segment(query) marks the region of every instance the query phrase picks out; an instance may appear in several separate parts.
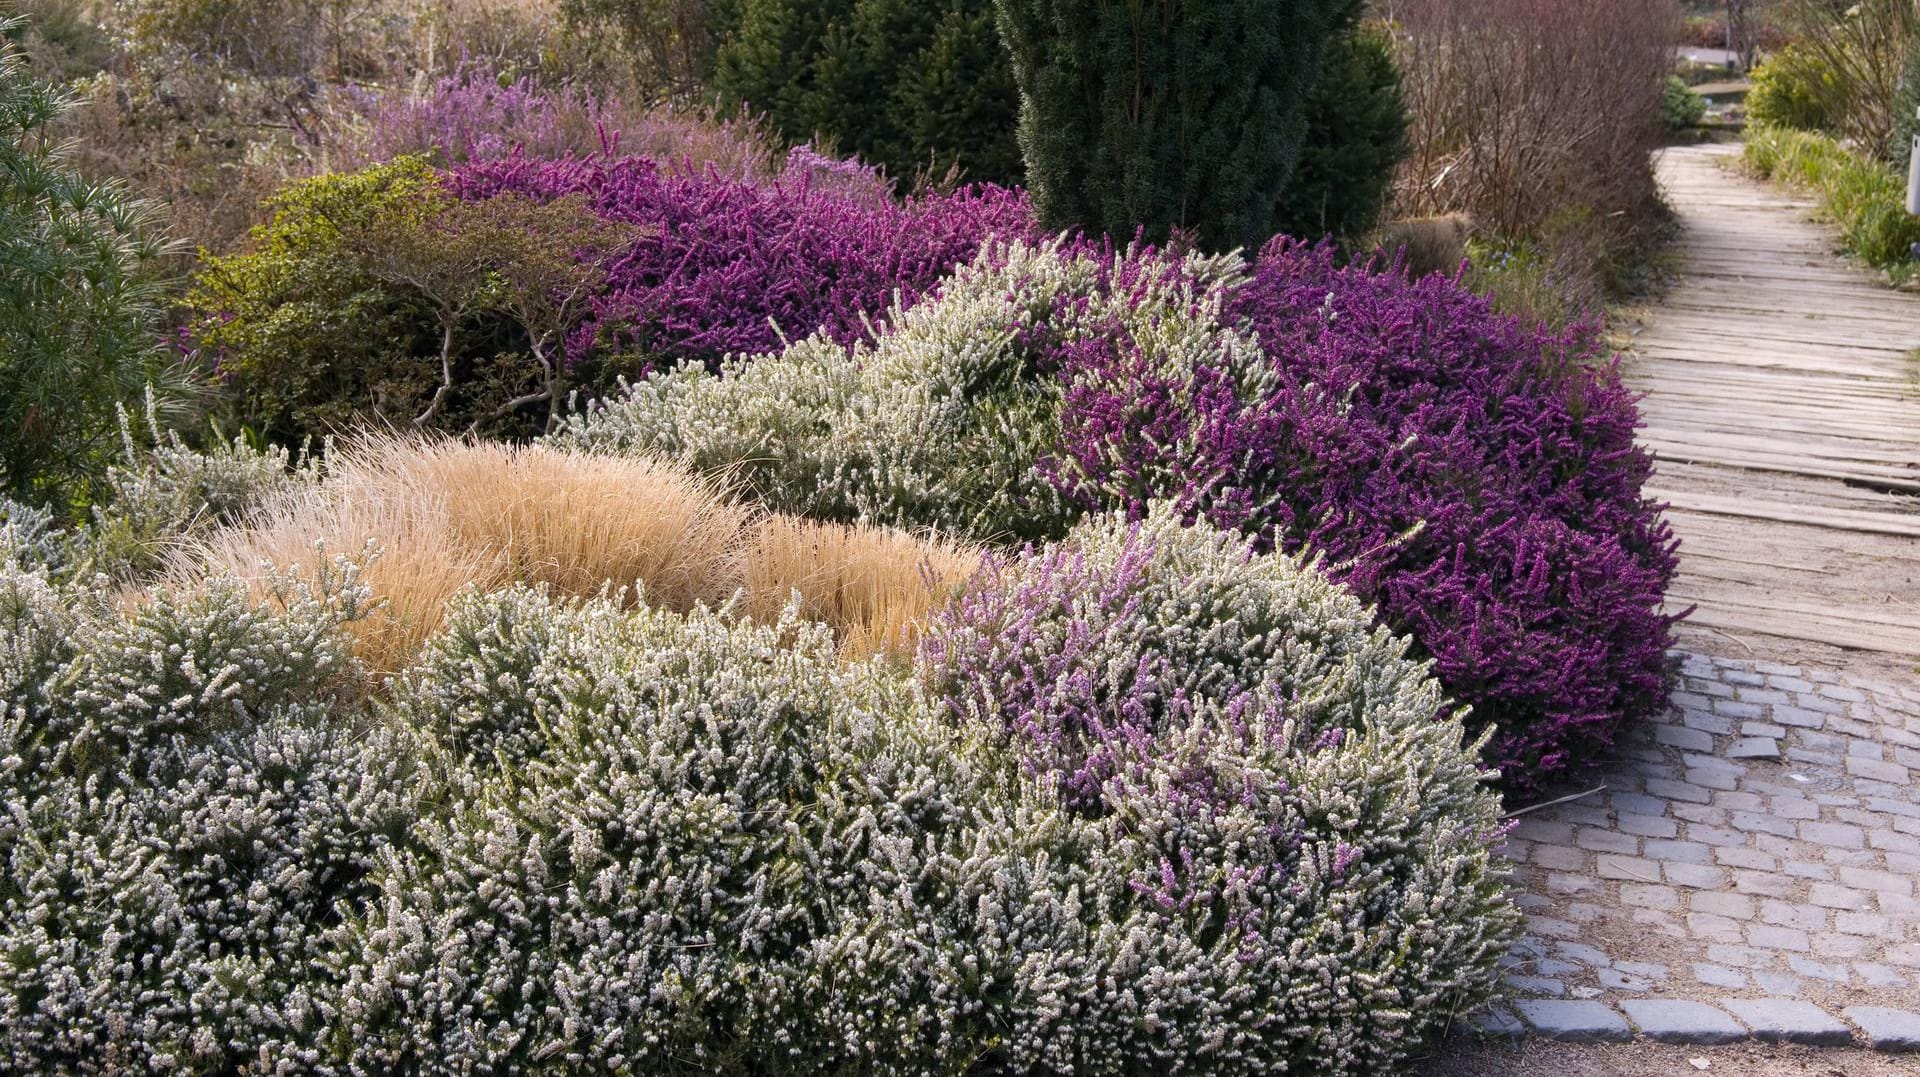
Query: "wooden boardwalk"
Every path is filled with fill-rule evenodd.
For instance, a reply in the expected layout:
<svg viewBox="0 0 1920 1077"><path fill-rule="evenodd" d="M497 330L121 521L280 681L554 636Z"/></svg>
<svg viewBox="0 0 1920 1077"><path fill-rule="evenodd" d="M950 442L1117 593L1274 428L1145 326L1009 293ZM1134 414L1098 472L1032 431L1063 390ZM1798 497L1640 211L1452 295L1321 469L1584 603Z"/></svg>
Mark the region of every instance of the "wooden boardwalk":
<svg viewBox="0 0 1920 1077"><path fill-rule="evenodd" d="M1629 380L1645 394L1643 439L1660 461L1651 494L1671 503L1670 517L1682 542L1681 572L1670 594L1675 607L1698 606L1681 635L1693 647L1735 655L1911 666L1920 656L1920 401L1913 350L1920 349L1920 296L1895 292L1836 254L1832 227L1811 220L1812 203L1727 170L1733 147L1705 146L1669 149L1658 163L1662 183L1685 231L1678 242L1682 276L1630 345Z"/></svg>

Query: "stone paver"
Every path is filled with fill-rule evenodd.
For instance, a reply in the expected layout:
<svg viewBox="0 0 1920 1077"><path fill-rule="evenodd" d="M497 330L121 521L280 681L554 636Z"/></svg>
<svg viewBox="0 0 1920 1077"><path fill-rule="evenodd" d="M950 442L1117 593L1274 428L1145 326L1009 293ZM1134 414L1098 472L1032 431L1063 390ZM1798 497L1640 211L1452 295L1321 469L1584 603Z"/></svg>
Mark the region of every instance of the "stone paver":
<svg viewBox="0 0 1920 1077"><path fill-rule="evenodd" d="M1881 684L1835 671L1691 654L1682 656L1673 710L1617 745L1613 760L1579 785L1600 792L1522 816L1510 837L1518 899L1527 915L1527 937L1504 959L1510 1005L1540 1035L1581 1035L1573 1024L1620 1010L1649 1037L1706 1044L1688 1034L1817 1043L1850 1043L1856 1024L1867 1040L1889 1051L1920 1037L1920 739L1920 684ZM1525 1007L1531 1002L1554 1002L1535 1018ZM1544 1021L1569 1023L1550 1033Z"/></svg>
<svg viewBox="0 0 1920 1077"><path fill-rule="evenodd" d="M1724 1002L1725 1007L1752 1030L1753 1038L1765 1042L1783 1042L1820 1045L1844 1045L1851 1042L1851 1033L1846 1024L1817 1006L1800 999L1732 999Z"/></svg>
<svg viewBox="0 0 1920 1077"><path fill-rule="evenodd" d="M1710 1045L1736 1042L1748 1038L1747 1029L1721 1010L1705 1003L1670 999L1631 999L1622 1002L1621 1007L1642 1035L1660 1042Z"/></svg>
<svg viewBox="0 0 1920 1077"><path fill-rule="evenodd" d="M1842 1015L1860 1027L1870 1046L1879 1050L1905 1052L1920 1051L1920 1014L1883 1007L1862 1006L1847 1008Z"/></svg>
<svg viewBox="0 0 1920 1077"><path fill-rule="evenodd" d="M1632 1039L1632 1030L1618 1013L1603 1003L1583 1000L1522 1000L1513 1004L1521 1018L1537 1033L1548 1038L1576 1042L1623 1042Z"/></svg>

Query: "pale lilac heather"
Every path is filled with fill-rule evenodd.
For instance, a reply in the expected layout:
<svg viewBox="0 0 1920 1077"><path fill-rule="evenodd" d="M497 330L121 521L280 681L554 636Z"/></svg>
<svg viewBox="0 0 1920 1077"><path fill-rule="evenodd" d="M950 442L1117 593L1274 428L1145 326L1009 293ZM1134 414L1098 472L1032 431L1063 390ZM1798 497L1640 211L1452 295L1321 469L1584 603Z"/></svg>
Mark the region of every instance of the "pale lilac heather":
<svg viewBox="0 0 1920 1077"><path fill-rule="evenodd" d="M528 76L504 84L485 67L470 65L421 89L397 89L360 95L360 130L347 143L346 154L364 164L383 163L408 154L423 154L441 165L522 155L535 158L591 157L623 154L644 156L672 165L746 179L771 177L777 170L771 139L748 118L717 119L669 107L636 109L578 86L548 87Z"/></svg>
<svg viewBox="0 0 1920 1077"><path fill-rule="evenodd" d="M1269 1021L1319 1027L1350 1046L1306 1064L1315 1072L1388 1071L1439 1014L1424 1010L1418 996L1459 1001L1481 994L1515 925L1487 840L1500 830L1498 805L1436 686L1350 594L1282 554L1264 554L1204 522L1186 527L1170 507L1156 504L1138 522L1108 515L1085 521L1059 546L1035 549L990 565L922 638L922 672L959 726L999 729L1030 772L1096 833L1124 894L1089 887L1086 897L1130 921L1145 916L1170 952L1203 955L1217 982L1240 986L1208 1007L1220 1038L1199 1052L1159 1058L1204 1070L1254 1072L1300 1056L1281 1040L1256 1041ZM1107 1011L1090 1008L1081 1019L1105 1042ZM1135 1054L1121 1068L1145 1073L1156 1056Z"/></svg>

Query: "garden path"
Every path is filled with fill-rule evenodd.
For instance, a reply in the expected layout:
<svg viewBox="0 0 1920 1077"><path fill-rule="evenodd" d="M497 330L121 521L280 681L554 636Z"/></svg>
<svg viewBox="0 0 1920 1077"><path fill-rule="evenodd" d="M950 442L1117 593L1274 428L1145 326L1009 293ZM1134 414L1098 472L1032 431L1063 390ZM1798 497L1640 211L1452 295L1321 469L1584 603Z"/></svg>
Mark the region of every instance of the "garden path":
<svg viewBox="0 0 1920 1077"><path fill-rule="evenodd" d="M1729 147L1688 147L1664 153L1659 174L1680 220L1681 279L1633 335L1628 378L1645 395L1643 440L1658 457L1652 495L1666 502L1682 547L1674 607L1697 607L1677 638L1681 679L1670 712L1631 733L1600 768L1563 798L1523 812L1507 847L1528 932L1506 959L1508 998L1466 1022L1502 1039L1531 1035L1533 1046L1468 1045L1443 1052L1426 1076L1676 1072L1675 1059L1653 1051L1607 1058L1538 1039L1616 1044L1636 1038L1688 1045L1687 1059L1719 1060L1740 1073L1885 1072L1858 1051L1920 1051L1920 590L1920 403L1912 353L1920 344L1920 297L1892 292L1834 254L1831 231L1809 220L1810 204L1729 171ZM1840 1052L1817 1063L1794 1053L1818 1046Z"/></svg>
<svg viewBox="0 0 1920 1077"><path fill-rule="evenodd" d="M1696 146L1666 150L1659 163L1660 178L1680 222L1681 277L1632 342L1629 380L1645 394L1643 440L1660 458L1652 495L1671 503L1670 518L1683 543L1680 576L1670 593L1675 607L1697 606L1682 634L1705 648L1769 660L1844 660L1849 668L1904 673L1920 658L1920 405L1914 351L1920 348L1920 295L1895 292L1836 255L1832 229L1810 219L1813 204L1786 191L1745 179L1730 168L1736 146Z"/></svg>

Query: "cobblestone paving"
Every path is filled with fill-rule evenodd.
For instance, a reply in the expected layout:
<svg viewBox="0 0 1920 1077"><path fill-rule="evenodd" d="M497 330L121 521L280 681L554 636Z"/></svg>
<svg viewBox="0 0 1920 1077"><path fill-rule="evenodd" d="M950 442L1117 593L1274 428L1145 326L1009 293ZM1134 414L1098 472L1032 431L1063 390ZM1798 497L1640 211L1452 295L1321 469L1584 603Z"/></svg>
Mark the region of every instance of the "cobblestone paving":
<svg viewBox="0 0 1920 1077"><path fill-rule="evenodd" d="M1621 1038L1628 1024L1650 1038L1701 1044L1748 1038L1863 1043L1887 1050L1920 1049L1920 719L1920 679L1900 685L1859 681L1840 673L1760 662L1688 655L1672 713L1638 733L1588 786L1605 784L1604 791L1522 816L1508 845L1529 930L1506 960L1511 1001L1480 1020L1490 1031L1605 1040Z"/></svg>

